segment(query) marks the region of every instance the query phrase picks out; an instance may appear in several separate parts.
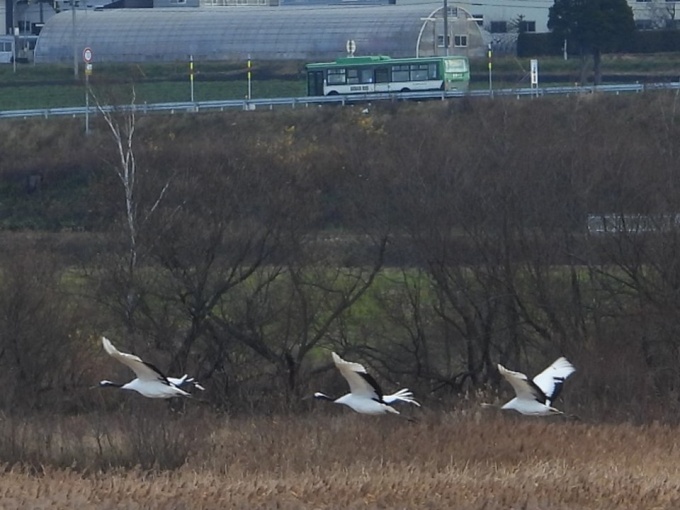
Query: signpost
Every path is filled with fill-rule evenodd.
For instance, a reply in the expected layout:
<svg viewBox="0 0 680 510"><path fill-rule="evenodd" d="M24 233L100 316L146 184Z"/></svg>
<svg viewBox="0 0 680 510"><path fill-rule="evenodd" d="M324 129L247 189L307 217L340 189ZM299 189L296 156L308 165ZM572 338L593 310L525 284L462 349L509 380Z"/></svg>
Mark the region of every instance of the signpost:
<svg viewBox="0 0 680 510"><path fill-rule="evenodd" d="M13 66L13 72L16 73L17 67L16 68L18 54L17 49L18 40L19 32L19 28L14 26L13 31L13 60L12 58ZM16 0L14 4L15 6L16 4Z"/></svg>
<svg viewBox="0 0 680 510"><path fill-rule="evenodd" d="M93 52L91 48L85 47L83 50L82 57L85 64L85 132L86 135L89 135L89 77L92 73L92 68Z"/></svg>
<svg viewBox="0 0 680 510"><path fill-rule="evenodd" d="M92 61L93 57L93 53L91 48L87 47L85 47L83 51L83 60L86 64L90 64Z"/></svg>
<svg viewBox="0 0 680 510"><path fill-rule="evenodd" d="M531 85L532 90L537 96L538 94L538 59L531 59L530 63Z"/></svg>
<svg viewBox="0 0 680 510"><path fill-rule="evenodd" d="M489 97L493 99L493 95L492 72L492 59L493 55L492 50L492 46L490 42L488 45L488 50L487 54L488 60L488 71L489 93Z"/></svg>
<svg viewBox="0 0 680 510"><path fill-rule="evenodd" d="M252 97L252 74L251 69L252 65L251 61L251 57L252 56L248 55L247 66L247 97L248 101L250 101Z"/></svg>
<svg viewBox="0 0 680 510"><path fill-rule="evenodd" d="M194 100L194 66L193 55L190 55L190 65L189 63L190 71L190 95L191 101L193 104Z"/></svg>

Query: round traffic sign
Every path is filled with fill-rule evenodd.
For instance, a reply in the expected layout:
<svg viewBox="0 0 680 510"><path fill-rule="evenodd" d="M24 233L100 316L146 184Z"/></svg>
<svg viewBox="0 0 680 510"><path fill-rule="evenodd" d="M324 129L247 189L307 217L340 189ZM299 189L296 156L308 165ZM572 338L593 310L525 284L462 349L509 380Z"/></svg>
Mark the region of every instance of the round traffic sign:
<svg viewBox="0 0 680 510"><path fill-rule="evenodd" d="M83 61L86 63L91 63L93 57L93 53L91 48L87 47L83 49Z"/></svg>

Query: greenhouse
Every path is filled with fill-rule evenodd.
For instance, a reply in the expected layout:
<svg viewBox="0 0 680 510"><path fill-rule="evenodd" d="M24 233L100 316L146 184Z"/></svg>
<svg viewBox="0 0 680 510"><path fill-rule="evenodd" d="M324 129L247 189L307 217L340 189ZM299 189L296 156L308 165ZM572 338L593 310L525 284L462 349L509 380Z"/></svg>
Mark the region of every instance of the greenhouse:
<svg viewBox="0 0 680 510"><path fill-rule="evenodd" d="M449 7L448 16L444 20L443 9L435 4L407 5L296 7L230 7L125 9L66 11L53 16L43 28L35 48L35 63L68 63L85 48L91 48L94 62L134 62L198 60L290 60L321 61L346 56L351 49L355 55L386 55L397 57L444 55L444 25L449 31L449 53L453 55L483 56L486 46L480 28L464 9Z"/></svg>

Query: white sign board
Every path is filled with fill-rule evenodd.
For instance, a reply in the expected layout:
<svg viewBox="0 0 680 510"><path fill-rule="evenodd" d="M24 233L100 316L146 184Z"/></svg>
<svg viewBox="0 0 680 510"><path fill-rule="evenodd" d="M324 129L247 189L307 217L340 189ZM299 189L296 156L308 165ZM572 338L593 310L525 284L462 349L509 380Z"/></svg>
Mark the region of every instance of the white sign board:
<svg viewBox="0 0 680 510"><path fill-rule="evenodd" d="M536 59L531 59L530 63L531 67L531 85L533 86L538 85L538 60Z"/></svg>

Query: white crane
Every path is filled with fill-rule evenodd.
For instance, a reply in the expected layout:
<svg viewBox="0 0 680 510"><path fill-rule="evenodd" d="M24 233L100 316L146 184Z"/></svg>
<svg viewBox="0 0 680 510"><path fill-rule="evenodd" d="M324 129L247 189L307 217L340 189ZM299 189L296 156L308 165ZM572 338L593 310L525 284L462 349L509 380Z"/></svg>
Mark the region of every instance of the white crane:
<svg viewBox="0 0 680 510"><path fill-rule="evenodd" d="M350 388L350 393L336 399L330 397L324 393L318 392L314 394L315 398L329 401L347 406L359 413L375 415L388 413L401 414L389 404L404 402L420 406L418 402L414 400L412 392L407 389L402 389L391 395L384 395L376 380L367 372L363 365L344 360L333 351L332 355L335 365L348 383Z"/></svg>
<svg viewBox="0 0 680 510"><path fill-rule="evenodd" d="M203 387L185 374L180 378L166 377L158 368L136 356L118 351L106 337L102 337L102 343L107 353L112 357L130 368L136 374L137 378L125 384L116 383L103 379L98 385L102 387L116 387L122 389L135 391L148 398L192 397L192 395L180 387L190 385L203 391Z"/></svg>
<svg viewBox="0 0 680 510"><path fill-rule="evenodd" d="M552 404L558 396L566 379L575 371L574 366L564 357L560 357L542 372L530 380L524 373L510 371L498 363L498 371L511 384L517 396L502 406L502 410L514 410L525 415L543 416L564 413L554 408Z"/></svg>

